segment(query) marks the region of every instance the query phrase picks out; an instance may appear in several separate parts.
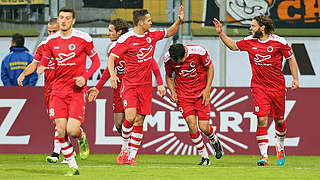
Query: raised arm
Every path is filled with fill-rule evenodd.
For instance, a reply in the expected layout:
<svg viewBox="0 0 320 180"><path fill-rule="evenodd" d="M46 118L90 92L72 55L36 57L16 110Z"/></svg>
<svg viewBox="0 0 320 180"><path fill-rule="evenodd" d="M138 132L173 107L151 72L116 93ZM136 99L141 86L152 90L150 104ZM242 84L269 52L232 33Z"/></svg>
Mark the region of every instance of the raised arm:
<svg viewBox="0 0 320 180"><path fill-rule="evenodd" d="M292 57L288 59L290 70L293 78L292 85L292 90L294 90L298 88L299 88L298 72L296 59L295 58L293 55Z"/></svg>
<svg viewBox="0 0 320 180"><path fill-rule="evenodd" d="M223 32L222 31L222 24L215 18L214 17L213 23L215 26L216 31L222 41L230 50L235 51L240 50L236 47L235 43L236 42L229 37Z"/></svg>
<svg viewBox="0 0 320 180"><path fill-rule="evenodd" d="M166 38L170 37L177 33L177 32L179 29L179 27L182 22L184 18L184 7L181 5L179 9L179 13L178 18L174 23L174 24L170 26L167 30Z"/></svg>

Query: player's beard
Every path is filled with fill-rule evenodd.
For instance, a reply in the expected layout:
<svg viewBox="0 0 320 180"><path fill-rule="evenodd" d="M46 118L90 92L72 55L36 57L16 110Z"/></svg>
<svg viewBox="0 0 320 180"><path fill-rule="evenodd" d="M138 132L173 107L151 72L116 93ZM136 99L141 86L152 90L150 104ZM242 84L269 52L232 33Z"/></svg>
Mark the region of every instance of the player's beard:
<svg viewBox="0 0 320 180"><path fill-rule="evenodd" d="M61 29L61 31L66 32L70 30L72 26L70 26L72 25L68 26L64 29Z"/></svg>
<svg viewBox="0 0 320 180"><path fill-rule="evenodd" d="M262 31L259 29L255 32L253 32L253 37L256 38L261 38L263 35Z"/></svg>

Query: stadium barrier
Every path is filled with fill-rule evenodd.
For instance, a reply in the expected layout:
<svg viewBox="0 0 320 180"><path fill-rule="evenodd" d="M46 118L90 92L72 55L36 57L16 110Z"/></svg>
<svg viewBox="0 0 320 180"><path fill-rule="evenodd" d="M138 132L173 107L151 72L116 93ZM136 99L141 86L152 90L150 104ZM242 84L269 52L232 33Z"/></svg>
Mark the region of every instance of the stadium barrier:
<svg viewBox="0 0 320 180"><path fill-rule="evenodd" d="M53 146L54 125L48 118L46 112L44 96L44 89L41 87L0 87L0 153L51 153ZM256 129L257 119L253 112L252 98L250 94L250 88L246 87L220 87L216 88L212 88L210 99L211 109L211 123L214 127L217 135L220 139L224 148L226 154L258 154L258 149L256 141ZM165 98L161 98L156 92L156 88L153 88L153 103L151 116L147 116L144 125L144 137L141 148L140 153L147 154L165 154L190 155L197 154L195 149L189 136L188 129L180 113L177 109L175 104L171 103L168 94ZM285 117L288 123L287 139L285 140L287 154L292 155L320 155L319 145L313 141L319 138L318 130L319 124L317 113L320 103L319 88L302 88L295 91L288 89L286 104L286 108ZM86 119L83 125L88 137L88 142L92 153L118 153L120 149L121 140L113 125L112 102L112 89L109 87L104 87L95 103L87 103L86 114ZM270 147L268 152L275 154L274 122L269 121L268 130ZM213 149L209 144L207 138L204 137L205 144L208 146L209 153L213 153ZM75 140L73 142L78 152Z"/></svg>

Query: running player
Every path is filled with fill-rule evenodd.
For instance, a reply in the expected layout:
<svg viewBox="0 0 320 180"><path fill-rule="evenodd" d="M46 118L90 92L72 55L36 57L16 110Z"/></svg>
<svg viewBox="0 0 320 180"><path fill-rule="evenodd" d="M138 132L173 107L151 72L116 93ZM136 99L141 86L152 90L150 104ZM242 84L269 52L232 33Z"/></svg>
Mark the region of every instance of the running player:
<svg viewBox="0 0 320 180"><path fill-rule="evenodd" d="M73 147L70 147L65 136L68 135L78 139L79 144L80 156L81 159L86 159L89 155L89 147L87 141L86 135L80 126L84 121L84 115L85 111L87 87L86 82L99 67L100 65L100 59L95 49L91 38L88 34L75 29L71 26L76 22L74 9L71 7L65 7L60 9L58 15L59 32L51 36L49 36L45 44L43 56L39 67L37 71L40 75L47 68L49 61L53 56L57 61L54 80L52 84L52 92L50 97L49 110L49 117L55 121L58 133L58 139L61 144L62 152L67 159L70 169L66 175L70 176L79 174L78 167L73 152ZM87 55L91 58L92 62L91 66L86 73L86 59Z"/></svg>
<svg viewBox="0 0 320 180"><path fill-rule="evenodd" d="M197 117L200 130L209 138L210 142L215 150L215 155L218 160L223 156L223 150L217 137L214 132L213 127L209 125L210 115L210 95L211 87L214 75L214 69L212 61L208 53L203 47L196 45L189 45L175 44L170 46L169 51L165 54L164 58L166 74L166 81L171 94L170 100L178 105L178 108L188 125L190 136L198 151L202 158L201 162L197 165L210 165L209 156L201 135L198 130ZM175 73L175 78L173 77L173 73Z"/></svg>
<svg viewBox="0 0 320 180"><path fill-rule="evenodd" d="M224 33L222 31L222 25L218 20L214 18L213 23L220 38L225 45L231 50L235 51L239 50L248 52L252 70L251 91L254 101L254 112L258 118L258 125L256 133L256 137L260 151L262 157L257 161L258 166L268 166L269 163L267 149L268 151L268 135L267 126L269 117L274 119L275 124L277 144L276 143L277 161L277 165L284 165L285 161L284 141L287 129L286 121L284 120L286 89L284 77L282 70L282 65L283 57L288 60L293 79L292 84L293 91L299 87L297 65L293 52L285 39L273 33L275 29L274 22L267 16L261 15L253 18L250 29L252 34L242 40L235 42Z"/></svg>

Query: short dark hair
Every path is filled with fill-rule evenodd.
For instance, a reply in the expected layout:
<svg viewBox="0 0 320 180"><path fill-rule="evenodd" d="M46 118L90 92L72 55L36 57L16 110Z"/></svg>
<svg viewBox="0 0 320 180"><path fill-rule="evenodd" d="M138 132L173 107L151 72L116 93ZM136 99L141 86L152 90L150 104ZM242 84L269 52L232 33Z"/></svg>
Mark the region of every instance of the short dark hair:
<svg viewBox="0 0 320 180"><path fill-rule="evenodd" d="M49 25L56 25L57 23L57 18L50 18L48 22Z"/></svg>
<svg viewBox="0 0 320 180"><path fill-rule="evenodd" d="M74 19L75 17L75 12L73 8L69 6L67 6L62 8L61 8L58 13L58 17L61 11L62 12L71 12Z"/></svg>
<svg viewBox="0 0 320 180"><path fill-rule="evenodd" d="M114 25L116 32L120 31L121 29L122 31L121 35L126 33L126 31L127 33L129 29L129 25L124 19L118 18L115 19L110 22L110 24Z"/></svg>
<svg viewBox="0 0 320 180"><path fill-rule="evenodd" d="M265 28L265 32L266 34L270 34L274 32L275 30L275 26L271 18L265 15L259 15L261 16L257 16L252 19L256 20L259 25L259 26L263 26L264 24Z"/></svg>
<svg viewBox="0 0 320 180"><path fill-rule="evenodd" d="M18 33L16 33L12 35L12 41L15 42L16 46L19 47L24 47L25 40L23 35Z"/></svg>
<svg viewBox="0 0 320 180"><path fill-rule="evenodd" d="M180 59L184 58L185 54L185 49L183 44L174 44L170 46L169 51L169 52L171 59L173 59L174 62L177 63L179 59Z"/></svg>
<svg viewBox="0 0 320 180"><path fill-rule="evenodd" d="M149 10L144 9L141 9L133 11L133 22L134 26L137 26L139 21L139 20L143 20L145 19L145 15L150 13L147 11Z"/></svg>

